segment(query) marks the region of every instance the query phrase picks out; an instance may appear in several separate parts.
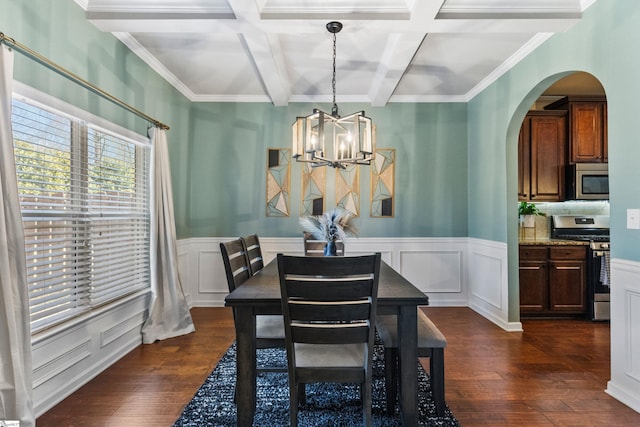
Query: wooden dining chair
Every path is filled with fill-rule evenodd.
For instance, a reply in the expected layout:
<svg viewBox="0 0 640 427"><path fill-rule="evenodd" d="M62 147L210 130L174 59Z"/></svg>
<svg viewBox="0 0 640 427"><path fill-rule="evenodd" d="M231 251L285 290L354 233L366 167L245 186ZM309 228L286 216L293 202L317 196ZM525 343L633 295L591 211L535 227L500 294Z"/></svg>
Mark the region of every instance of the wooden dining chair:
<svg viewBox="0 0 640 427"><path fill-rule="evenodd" d="M322 240L315 238L311 232L303 232L304 252L305 256L324 256L324 249L326 242ZM344 240L336 240L336 254L339 256L344 256Z"/></svg>
<svg viewBox="0 0 640 427"><path fill-rule="evenodd" d="M251 275L251 271L249 265L249 259L241 238L227 242L220 243L220 248L225 269L229 291L232 292L237 287L243 284ZM256 349L273 348L285 348L285 342L284 323L282 315L256 315ZM264 372L287 371L287 368L277 367L257 366L256 373ZM238 321L234 309L234 324Z"/></svg>
<svg viewBox="0 0 640 427"><path fill-rule="evenodd" d="M247 236L241 237L241 241L243 242L244 248L249 260L249 266L251 275L254 275L264 267L264 262L260 242L257 234L253 234Z"/></svg>
<svg viewBox="0 0 640 427"><path fill-rule="evenodd" d="M290 423L292 427L297 425L300 384L322 382L360 384L365 425L371 426L371 407L372 359L375 330L376 306L381 254L353 257L302 257L277 255L284 321L289 378L290 402Z"/></svg>

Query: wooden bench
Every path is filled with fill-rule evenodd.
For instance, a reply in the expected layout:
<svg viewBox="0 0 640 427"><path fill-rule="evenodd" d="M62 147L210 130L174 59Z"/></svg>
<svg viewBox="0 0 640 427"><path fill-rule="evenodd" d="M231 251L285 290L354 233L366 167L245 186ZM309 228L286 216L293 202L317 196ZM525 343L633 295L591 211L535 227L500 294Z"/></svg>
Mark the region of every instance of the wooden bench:
<svg viewBox="0 0 640 427"><path fill-rule="evenodd" d="M444 354L444 349L447 345L446 338L422 310L418 309L417 317L418 325L418 338L417 349L418 357L430 357L430 374L431 388L436 407L437 414L443 417L445 410ZM393 413L397 399L398 381L397 349L398 345L397 332L397 317L393 315L377 316L376 325L378 333L384 345L386 401L388 413Z"/></svg>

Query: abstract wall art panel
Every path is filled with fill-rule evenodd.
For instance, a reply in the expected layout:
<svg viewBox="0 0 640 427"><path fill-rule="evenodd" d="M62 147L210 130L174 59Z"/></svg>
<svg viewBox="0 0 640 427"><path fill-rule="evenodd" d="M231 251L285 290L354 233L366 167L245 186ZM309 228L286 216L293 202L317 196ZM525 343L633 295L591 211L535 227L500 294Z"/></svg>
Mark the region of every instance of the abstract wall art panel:
<svg viewBox="0 0 640 427"><path fill-rule="evenodd" d="M316 216L320 215L324 212L326 191L326 167L320 167L312 168L310 163L302 163L302 197L301 216Z"/></svg>
<svg viewBox="0 0 640 427"><path fill-rule="evenodd" d="M267 153L266 196L266 217L288 217L290 214L290 149L280 149L268 148Z"/></svg>
<svg viewBox="0 0 640 427"><path fill-rule="evenodd" d="M336 169L336 206L351 212L356 216L360 215L359 172L360 167L356 165L347 165L345 169Z"/></svg>
<svg viewBox="0 0 640 427"><path fill-rule="evenodd" d="M376 148L376 152L375 157L371 164L371 217L394 217L394 181L395 159L395 149Z"/></svg>

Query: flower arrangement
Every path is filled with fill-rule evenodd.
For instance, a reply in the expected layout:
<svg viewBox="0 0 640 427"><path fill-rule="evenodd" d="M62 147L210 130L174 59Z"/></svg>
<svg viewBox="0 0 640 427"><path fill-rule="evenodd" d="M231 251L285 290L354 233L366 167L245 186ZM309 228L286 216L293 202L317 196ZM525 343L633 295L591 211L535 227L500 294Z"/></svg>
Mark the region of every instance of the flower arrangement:
<svg viewBox="0 0 640 427"><path fill-rule="evenodd" d="M311 234L317 239L329 242L334 242L337 240L344 240L346 236L358 236L358 231L353 221L355 215L351 212L340 208L336 208L317 216L308 216L299 218L299 222L303 229Z"/></svg>

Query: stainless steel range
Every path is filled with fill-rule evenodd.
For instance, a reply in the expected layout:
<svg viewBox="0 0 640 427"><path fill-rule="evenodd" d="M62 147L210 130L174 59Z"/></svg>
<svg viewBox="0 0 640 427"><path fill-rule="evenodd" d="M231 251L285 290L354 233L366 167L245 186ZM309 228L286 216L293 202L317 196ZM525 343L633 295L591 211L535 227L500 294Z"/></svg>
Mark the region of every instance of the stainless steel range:
<svg viewBox="0 0 640 427"><path fill-rule="evenodd" d="M609 216L599 215L553 215L551 219L551 237L555 239L590 241L587 253L587 306L589 318L593 320L610 320L610 245Z"/></svg>

